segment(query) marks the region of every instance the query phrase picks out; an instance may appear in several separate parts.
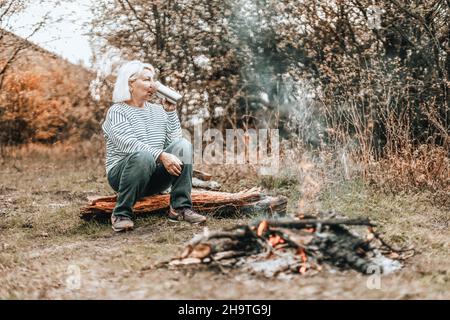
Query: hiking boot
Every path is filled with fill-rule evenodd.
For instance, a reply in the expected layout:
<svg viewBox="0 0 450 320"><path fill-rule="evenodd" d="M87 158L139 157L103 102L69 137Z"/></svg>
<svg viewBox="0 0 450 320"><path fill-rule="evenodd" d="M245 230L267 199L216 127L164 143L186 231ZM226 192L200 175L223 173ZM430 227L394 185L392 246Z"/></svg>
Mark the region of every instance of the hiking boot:
<svg viewBox="0 0 450 320"><path fill-rule="evenodd" d="M123 231L132 230L134 226L134 224L132 220L130 218L122 216L115 216L113 213L111 216L112 229L116 232L120 232Z"/></svg>
<svg viewBox="0 0 450 320"><path fill-rule="evenodd" d="M202 215L197 213L193 210L190 208L185 208L173 209L171 206L168 214L169 218L170 221L175 222L184 221L188 222L192 224L199 224L204 222L208 219L206 217Z"/></svg>

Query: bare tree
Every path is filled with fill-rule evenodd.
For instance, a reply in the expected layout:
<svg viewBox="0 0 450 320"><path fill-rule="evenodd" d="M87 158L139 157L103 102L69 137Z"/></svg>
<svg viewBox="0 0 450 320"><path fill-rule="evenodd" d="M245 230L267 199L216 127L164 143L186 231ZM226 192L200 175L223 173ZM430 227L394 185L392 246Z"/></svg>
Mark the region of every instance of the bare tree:
<svg viewBox="0 0 450 320"><path fill-rule="evenodd" d="M28 35L20 41L18 37L11 36L11 31L7 31L15 29L10 24L12 18L26 8L26 1L22 0L0 0L0 51L2 54L0 57L0 89L2 88L4 77L7 71L17 59L22 51L31 45L27 40L30 38L44 26L48 17L48 13L37 23L33 27Z"/></svg>

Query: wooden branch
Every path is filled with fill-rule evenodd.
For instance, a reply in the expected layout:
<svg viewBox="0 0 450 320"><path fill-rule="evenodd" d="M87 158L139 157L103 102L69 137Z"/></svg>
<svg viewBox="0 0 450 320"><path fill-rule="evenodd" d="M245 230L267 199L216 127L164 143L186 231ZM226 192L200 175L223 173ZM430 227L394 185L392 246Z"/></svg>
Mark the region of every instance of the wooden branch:
<svg viewBox="0 0 450 320"><path fill-rule="evenodd" d="M228 259L234 258L247 255L247 252L245 251L236 251L230 250L228 251L224 251L215 253L213 256L214 260L219 261L219 260Z"/></svg>
<svg viewBox="0 0 450 320"><path fill-rule="evenodd" d="M0 22L2 22L4 17L9 13L12 6L14 2L15 1L10 1L8 5L7 3L7 7L0 15ZM3 2L0 6L0 8L2 8L4 4ZM14 10L11 12L14 13Z"/></svg>
<svg viewBox="0 0 450 320"><path fill-rule="evenodd" d="M32 45L29 41L30 38L38 31L42 28L45 22L45 19L47 19L49 14L47 13L46 13L42 21L40 21L31 33L25 38L14 48L12 53L6 60L3 64L3 65L0 69L0 88L2 88L5 77L6 72L15 61L19 54L19 53Z"/></svg>
<svg viewBox="0 0 450 320"><path fill-rule="evenodd" d="M296 220L292 219L282 220L283 219L275 220L266 220L269 227L293 228L298 229L313 227L317 227L317 225L356 225L375 226L369 219L365 218L358 218L356 219L329 219L325 220L317 219L308 219ZM252 222L252 226L256 227L263 221L260 220L253 223ZM244 224L240 227L245 226Z"/></svg>
<svg viewBox="0 0 450 320"><path fill-rule="evenodd" d="M157 34L153 29L151 25L146 21L145 20L144 18L140 17L138 13L131 3L130 4L129 0L125 0L125 1L128 5L129 8L132 12L135 18L141 22L146 26L147 26L149 32L150 32L156 36L157 36ZM122 5L122 0L121 3Z"/></svg>
<svg viewBox="0 0 450 320"><path fill-rule="evenodd" d="M210 181L212 179L212 175L208 173L204 172L194 169L193 172L193 177L195 177L201 180L206 181Z"/></svg>
<svg viewBox="0 0 450 320"><path fill-rule="evenodd" d="M210 181L205 181L200 179L196 177L193 177L192 180L192 184L193 188L199 188L211 190L219 190L221 186L218 182L212 180Z"/></svg>
<svg viewBox="0 0 450 320"><path fill-rule="evenodd" d="M242 229L236 229L238 230L230 231L223 231L209 232L205 234L201 234L193 237L188 243L188 245L193 247L202 242L205 242L210 240L213 239L225 238L234 239L242 238L247 236L246 230Z"/></svg>
<svg viewBox="0 0 450 320"><path fill-rule="evenodd" d="M301 248L305 248L313 239L314 235L310 233L304 232L298 230L294 230L287 228L271 228L270 231L280 235L282 238L292 246Z"/></svg>

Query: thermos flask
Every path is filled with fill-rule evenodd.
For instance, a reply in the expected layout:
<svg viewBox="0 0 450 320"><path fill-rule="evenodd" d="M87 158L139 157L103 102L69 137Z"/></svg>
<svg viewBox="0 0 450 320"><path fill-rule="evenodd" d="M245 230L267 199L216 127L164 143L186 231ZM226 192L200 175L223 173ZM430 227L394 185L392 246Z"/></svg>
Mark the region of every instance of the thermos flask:
<svg viewBox="0 0 450 320"><path fill-rule="evenodd" d="M158 81L155 82L157 91L156 94L159 98L164 98L171 103L176 104L182 99L182 95L176 91L164 85Z"/></svg>

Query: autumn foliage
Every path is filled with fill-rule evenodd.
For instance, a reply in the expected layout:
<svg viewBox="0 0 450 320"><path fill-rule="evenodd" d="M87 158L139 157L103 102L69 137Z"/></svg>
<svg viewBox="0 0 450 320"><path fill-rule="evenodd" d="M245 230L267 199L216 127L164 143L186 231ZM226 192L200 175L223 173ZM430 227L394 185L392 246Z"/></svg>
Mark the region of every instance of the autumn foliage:
<svg viewBox="0 0 450 320"><path fill-rule="evenodd" d="M31 142L52 143L69 139L76 140L89 138L93 133L98 132L98 125L102 118L104 108L90 97L89 84L93 77L91 73L43 50L36 50L32 48L27 50L5 75L0 96L0 142L2 146L15 145Z"/></svg>

